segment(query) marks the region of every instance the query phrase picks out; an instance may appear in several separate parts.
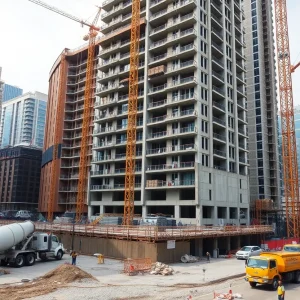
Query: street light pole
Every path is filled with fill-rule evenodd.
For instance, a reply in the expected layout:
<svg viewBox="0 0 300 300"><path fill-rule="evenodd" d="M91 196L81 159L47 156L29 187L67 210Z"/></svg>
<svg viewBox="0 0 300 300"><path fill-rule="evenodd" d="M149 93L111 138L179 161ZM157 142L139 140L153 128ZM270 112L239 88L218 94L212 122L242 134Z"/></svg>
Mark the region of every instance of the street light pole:
<svg viewBox="0 0 300 300"><path fill-rule="evenodd" d="M72 235L72 239L71 246L73 252L74 249L74 239L75 225L75 217L74 215L73 222Z"/></svg>

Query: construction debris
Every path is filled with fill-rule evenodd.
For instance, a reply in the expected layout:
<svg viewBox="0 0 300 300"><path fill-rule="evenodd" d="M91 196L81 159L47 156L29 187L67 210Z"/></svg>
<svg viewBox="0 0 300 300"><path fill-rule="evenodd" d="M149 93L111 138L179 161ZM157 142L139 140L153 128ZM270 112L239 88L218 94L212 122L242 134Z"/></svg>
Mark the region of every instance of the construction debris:
<svg viewBox="0 0 300 300"><path fill-rule="evenodd" d="M89 279L94 281L98 280L93 277L93 276L78 268L78 267L67 264L62 264L55 269L49 272L45 275L37 279L27 283L8 286L10 287L0 288L1 299L19 300L45 295L49 293L53 292L59 288L68 286L67 284L85 279Z"/></svg>
<svg viewBox="0 0 300 300"><path fill-rule="evenodd" d="M174 269L170 267L167 265L160 262L153 263L151 269L150 274L155 275L165 275L163 276L169 275L173 275Z"/></svg>
<svg viewBox="0 0 300 300"><path fill-rule="evenodd" d="M196 262L200 260L199 257L194 256L186 254L181 257L181 262L185 263L189 263Z"/></svg>

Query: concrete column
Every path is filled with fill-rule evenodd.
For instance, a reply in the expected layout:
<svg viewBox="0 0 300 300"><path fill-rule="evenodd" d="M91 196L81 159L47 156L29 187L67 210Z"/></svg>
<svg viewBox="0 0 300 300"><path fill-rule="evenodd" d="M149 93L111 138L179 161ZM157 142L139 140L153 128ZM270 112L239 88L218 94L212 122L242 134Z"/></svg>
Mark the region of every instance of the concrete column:
<svg viewBox="0 0 300 300"><path fill-rule="evenodd" d="M103 214L104 212L104 205L100 205L100 214Z"/></svg>
<svg viewBox="0 0 300 300"><path fill-rule="evenodd" d="M196 205L196 225L200 226L202 222L200 221L202 221L201 218L201 207L200 205Z"/></svg>
<svg viewBox="0 0 300 300"><path fill-rule="evenodd" d="M231 250L231 237L226 237L226 249L227 251Z"/></svg>
<svg viewBox="0 0 300 300"><path fill-rule="evenodd" d="M175 205L174 210L175 218L176 220L180 220L180 209L179 205Z"/></svg>
<svg viewBox="0 0 300 300"><path fill-rule="evenodd" d="M218 239L216 238L214 238L213 243L213 249L217 249L218 247Z"/></svg>
<svg viewBox="0 0 300 300"><path fill-rule="evenodd" d="M201 257L203 256L203 239L196 239L195 242L195 255Z"/></svg>
<svg viewBox="0 0 300 300"><path fill-rule="evenodd" d="M142 207L142 216L144 219L147 215L147 208L144 204Z"/></svg>

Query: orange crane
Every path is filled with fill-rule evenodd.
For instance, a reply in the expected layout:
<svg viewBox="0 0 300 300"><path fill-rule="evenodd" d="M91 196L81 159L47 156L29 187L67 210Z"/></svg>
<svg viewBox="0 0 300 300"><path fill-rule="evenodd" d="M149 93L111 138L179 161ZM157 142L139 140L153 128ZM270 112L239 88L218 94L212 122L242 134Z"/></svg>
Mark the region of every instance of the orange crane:
<svg viewBox="0 0 300 300"><path fill-rule="evenodd" d="M277 40L278 70L280 98L280 104L282 128L282 146L283 168L285 195L287 230L288 237L300 238L299 218L298 216L300 207L299 202L299 192L298 171L297 152L295 131L293 98L292 79L291 74L300 66L300 62L294 66L291 65L290 56L287 13L286 0L275 0L275 12Z"/></svg>
<svg viewBox="0 0 300 300"><path fill-rule="evenodd" d="M124 195L124 212L123 225L132 225L134 214L134 200L135 178L136 143L136 132L137 110L138 88L138 79L139 57L140 22L140 0L133 0L132 3L131 31L130 52L130 61L129 84L128 116L127 140L126 151L125 192Z"/></svg>
<svg viewBox="0 0 300 300"><path fill-rule="evenodd" d="M89 27L89 33L85 40L89 40L87 66L84 101L84 106L82 130L82 137L80 153L79 172L78 189L76 207L76 221L80 220L84 210L84 206L87 193L87 181L89 169L88 166L89 161L88 154L89 137L90 125L92 121L91 105L92 103L94 82L93 80L94 76L95 44L95 39L101 28L95 26L99 19L101 9L100 7L92 23L91 24L43 2L38 0L29 0L29 1L41 6L68 18L81 24ZM53 164L51 176L50 195L48 202L48 212L47 217L49 222L53 220L54 200L57 189L57 171L59 162L58 157L58 146L60 142L60 133L62 126L63 97L64 97L63 91L66 83L65 68L66 70L65 57L63 54L61 62L59 94L58 101L56 118L54 144Z"/></svg>

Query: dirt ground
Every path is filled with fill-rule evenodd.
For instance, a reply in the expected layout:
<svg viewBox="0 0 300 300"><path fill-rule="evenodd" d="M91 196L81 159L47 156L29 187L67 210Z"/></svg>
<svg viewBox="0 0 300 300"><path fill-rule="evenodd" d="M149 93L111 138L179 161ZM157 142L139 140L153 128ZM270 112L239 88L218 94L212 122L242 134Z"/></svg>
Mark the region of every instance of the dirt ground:
<svg viewBox="0 0 300 300"><path fill-rule="evenodd" d="M48 294L53 292L57 290L58 288L67 287L69 283L79 282L85 279L96 281L98 280L91 275L75 266L68 264L63 264L54 269L43 276L36 279L27 283L20 283L16 285L9 285L3 288L0 288L0 293L1 299L20 300Z"/></svg>

